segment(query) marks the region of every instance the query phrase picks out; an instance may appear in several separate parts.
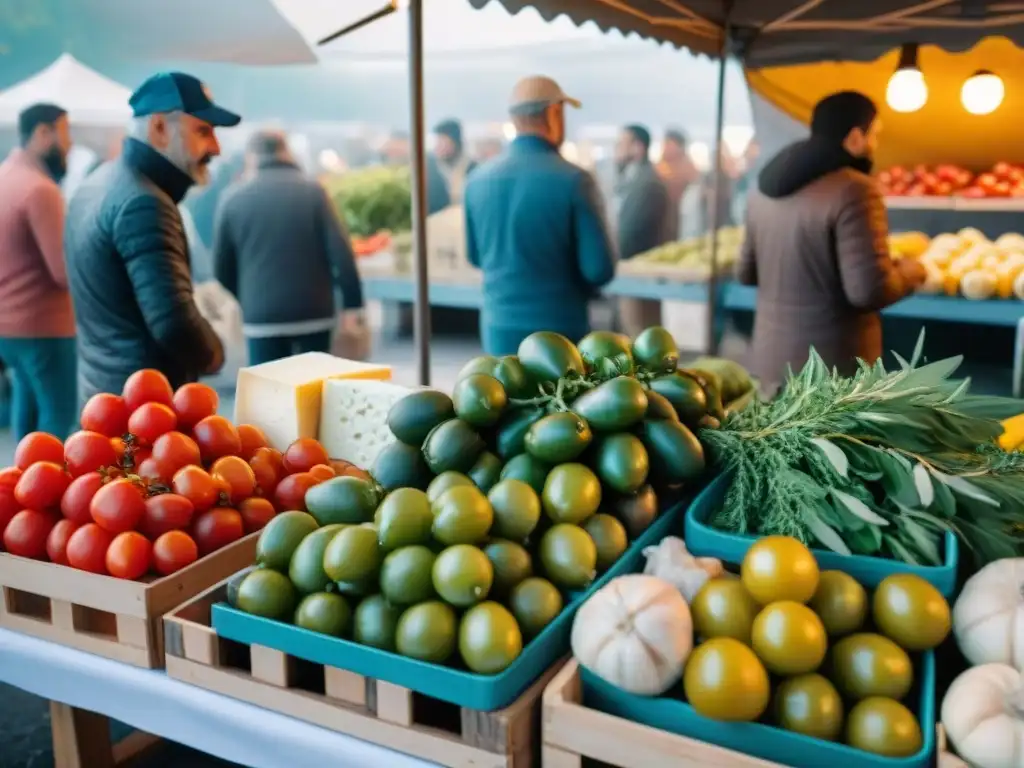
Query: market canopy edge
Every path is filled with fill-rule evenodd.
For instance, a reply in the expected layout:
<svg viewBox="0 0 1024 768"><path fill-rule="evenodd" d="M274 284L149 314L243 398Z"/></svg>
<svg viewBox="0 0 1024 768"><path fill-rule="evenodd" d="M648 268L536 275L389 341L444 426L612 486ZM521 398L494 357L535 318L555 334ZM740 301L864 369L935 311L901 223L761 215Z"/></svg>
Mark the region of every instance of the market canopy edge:
<svg viewBox="0 0 1024 768"><path fill-rule="evenodd" d="M904 43L931 44L953 52L968 50L981 40L996 34L1024 47L1024 14L1015 3L1004 7L968 0L876 0L807 2L803 0L737 0L731 3L721 0L468 0L478 9L497 1L513 14L532 6L549 22L563 14L578 25L592 21L605 32L613 29L688 49L694 53L715 57L721 54L727 22L733 31L739 54L749 68L834 60L869 61Z"/></svg>

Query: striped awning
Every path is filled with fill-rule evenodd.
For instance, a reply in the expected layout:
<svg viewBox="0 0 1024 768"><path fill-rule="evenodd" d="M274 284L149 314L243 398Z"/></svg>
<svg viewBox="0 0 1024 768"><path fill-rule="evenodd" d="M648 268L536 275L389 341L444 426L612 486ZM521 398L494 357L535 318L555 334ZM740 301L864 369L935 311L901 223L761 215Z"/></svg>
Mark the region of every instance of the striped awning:
<svg viewBox="0 0 1024 768"><path fill-rule="evenodd" d="M578 24L592 21L605 31L613 29L670 44L713 57L721 55L727 23L737 46L733 51L751 68L833 60L870 60L904 43L932 44L951 51L968 50L985 37L1002 36L1024 46L1024 3L981 0L707 0L469 0L477 8L497 1L514 14L526 7L534 7L548 21L564 14Z"/></svg>

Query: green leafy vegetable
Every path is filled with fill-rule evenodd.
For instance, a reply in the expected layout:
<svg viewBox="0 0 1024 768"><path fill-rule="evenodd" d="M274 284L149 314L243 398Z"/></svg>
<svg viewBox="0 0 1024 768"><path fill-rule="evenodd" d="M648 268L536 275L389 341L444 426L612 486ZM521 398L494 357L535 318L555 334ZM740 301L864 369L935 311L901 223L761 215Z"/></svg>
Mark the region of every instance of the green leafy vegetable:
<svg viewBox="0 0 1024 768"><path fill-rule="evenodd" d="M714 527L745 535L793 535L806 543L840 552L883 556L924 565L939 565L942 561L941 535L950 530L959 537L979 564L1024 553L1024 453L1005 453L994 442L1003 431L999 420L1024 411L1019 400L971 395L969 379L953 379L962 358L952 358L921 365L923 334L910 362L898 357L899 370L888 371L880 360L871 366L862 362L855 376L847 378L828 368L814 350L801 372L790 376L780 396L769 402L752 401L744 410L729 415L719 429L700 432L718 470L730 473L733 479L722 508L711 518Z"/></svg>

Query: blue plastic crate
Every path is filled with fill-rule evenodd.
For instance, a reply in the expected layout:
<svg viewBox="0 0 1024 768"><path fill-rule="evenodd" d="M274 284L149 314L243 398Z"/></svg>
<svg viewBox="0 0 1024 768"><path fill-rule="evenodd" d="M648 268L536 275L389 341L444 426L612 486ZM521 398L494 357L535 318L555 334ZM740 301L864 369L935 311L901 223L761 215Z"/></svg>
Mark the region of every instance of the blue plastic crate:
<svg viewBox="0 0 1024 768"><path fill-rule="evenodd" d="M915 666L916 714L922 730L922 747L915 755L905 758L889 758L862 751L841 743L825 741L760 723L734 723L717 721L703 717L682 699L682 684L676 686L679 698L665 696L657 698L643 697L628 693L606 682L584 668L580 667L584 706L651 727L796 768L927 768L932 765L932 758L935 748L935 661L933 652L926 652Z"/></svg>
<svg viewBox="0 0 1024 768"><path fill-rule="evenodd" d="M909 573L917 575L934 585L946 599L955 595L959 552L958 540L952 533L946 532L943 540L944 564L940 566L919 566L891 559L858 555L844 556L828 550L812 549L821 569L845 571L867 587L875 587L887 576L898 573ZM718 477L701 492L687 511L685 517L685 539L689 551L695 555L714 557L727 562L740 563L748 550L757 539L752 536L728 533L711 527L708 522L715 511L723 504L730 481L729 476Z"/></svg>
<svg viewBox="0 0 1024 768"><path fill-rule="evenodd" d="M684 513L692 495L673 504L658 516L649 528L631 545L620 559L585 591L569 596L565 609L539 635L526 644L521 654L506 670L496 675L481 675L463 670L425 662L239 611L224 602L211 607L213 628L222 637L244 644L255 644L275 649L292 656L398 685L431 697L479 711L493 711L508 706L557 661L569 652L572 621L577 609L589 595L617 576L642 570L644 562L642 550L669 535L681 535Z"/></svg>

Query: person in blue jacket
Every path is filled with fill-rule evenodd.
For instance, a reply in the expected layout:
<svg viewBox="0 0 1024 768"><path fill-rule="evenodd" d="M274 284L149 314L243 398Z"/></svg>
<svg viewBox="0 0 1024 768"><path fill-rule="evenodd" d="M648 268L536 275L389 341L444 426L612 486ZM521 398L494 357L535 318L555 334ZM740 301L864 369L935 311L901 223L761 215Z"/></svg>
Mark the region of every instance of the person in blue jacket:
<svg viewBox="0 0 1024 768"><path fill-rule="evenodd" d="M548 77L527 77L514 86L509 111L518 136L501 155L476 169L467 182L464 199L468 261L482 270L484 303L481 318L481 334L485 352L494 355L515 354L522 339L536 331L556 331L576 341L590 331L588 307L591 297L614 277L616 252L605 218L605 208L595 180L588 172L562 158L558 151L565 137L564 104L580 107L579 102L565 95L559 85Z"/></svg>

